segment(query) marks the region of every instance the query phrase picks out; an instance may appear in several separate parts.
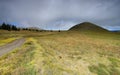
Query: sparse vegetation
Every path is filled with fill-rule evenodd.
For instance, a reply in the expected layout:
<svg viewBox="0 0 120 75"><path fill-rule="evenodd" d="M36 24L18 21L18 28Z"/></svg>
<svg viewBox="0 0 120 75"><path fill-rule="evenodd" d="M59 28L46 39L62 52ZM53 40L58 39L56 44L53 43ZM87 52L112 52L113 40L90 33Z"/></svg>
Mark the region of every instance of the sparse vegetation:
<svg viewBox="0 0 120 75"><path fill-rule="evenodd" d="M105 32L107 33L87 32L77 32L77 31L61 32L63 31L59 32L33 32L29 33L29 31L22 31L20 32L5 32L7 33L3 35L5 36L9 35L8 33L12 34L11 37L25 37L27 40L25 44L22 47L15 50L0 58L0 73L3 75L16 75L14 74L19 75L120 75L120 39L120 35L115 33ZM4 62L7 61L9 62Z"/></svg>

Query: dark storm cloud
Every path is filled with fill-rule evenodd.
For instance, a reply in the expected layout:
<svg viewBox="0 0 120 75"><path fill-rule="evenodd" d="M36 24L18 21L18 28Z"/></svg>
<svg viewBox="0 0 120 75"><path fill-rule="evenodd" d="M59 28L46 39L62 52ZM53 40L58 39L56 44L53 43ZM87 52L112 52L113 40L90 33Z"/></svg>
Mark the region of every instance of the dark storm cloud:
<svg viewBox="0 0 120 75"><path fill-rule="evenodd" d="M87 21L92 22L96 24L100 25L109 29L120 29L120 14L119 16L120 10L120 0L0 0L0 21L3 21L11 23L19 23L17 24L23 25L27 27L32 26L32 27L35 26L48 29L67 29L76 24L82 22Z"/></svg>

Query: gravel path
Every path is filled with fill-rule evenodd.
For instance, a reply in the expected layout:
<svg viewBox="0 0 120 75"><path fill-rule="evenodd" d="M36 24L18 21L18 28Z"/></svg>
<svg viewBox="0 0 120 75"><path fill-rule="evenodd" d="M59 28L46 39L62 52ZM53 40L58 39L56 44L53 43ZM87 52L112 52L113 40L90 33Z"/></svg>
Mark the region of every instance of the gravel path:
<svg viewBox="0 0 120 75"><path fill-rule="evenodd" d="M18 39L12 42L0 47L0 56L1 56L15 49L16 48L21 46L25 41L25 39L23 38L19 38L21 39Z"/></svg>

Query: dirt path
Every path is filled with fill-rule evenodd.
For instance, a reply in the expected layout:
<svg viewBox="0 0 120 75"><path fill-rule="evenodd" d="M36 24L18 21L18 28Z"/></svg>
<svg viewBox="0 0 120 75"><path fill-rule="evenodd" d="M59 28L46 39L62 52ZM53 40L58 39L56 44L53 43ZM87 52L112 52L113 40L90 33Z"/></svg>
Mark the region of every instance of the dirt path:
<svg viewBox="0 0 120 75"><path fill-rule="evenodd" d="M11 50L15 50L14 49L21 46L25 41L25 39L23 38L19 39L18 39L14 41L13 42L0 47L0 56L1 56L11 51Z"/></svg>

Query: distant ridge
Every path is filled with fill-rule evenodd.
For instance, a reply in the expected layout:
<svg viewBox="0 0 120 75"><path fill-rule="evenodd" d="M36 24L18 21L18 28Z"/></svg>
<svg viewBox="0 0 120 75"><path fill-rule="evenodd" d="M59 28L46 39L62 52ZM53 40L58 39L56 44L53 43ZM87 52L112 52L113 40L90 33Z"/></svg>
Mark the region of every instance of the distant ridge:
<svg viewBox="0 0 120 75"><path fill-rule="evenodd" d="M109 31L99 26L89 22L84 22L79 24L78 24L70 28L69 31Z"/></svg>
<svg viewBox="0 0 120 75"><path fill-rule="evenodd" d="M35 30L45 30L37 27L36 27L28 27L28 29Z"/></svg>

